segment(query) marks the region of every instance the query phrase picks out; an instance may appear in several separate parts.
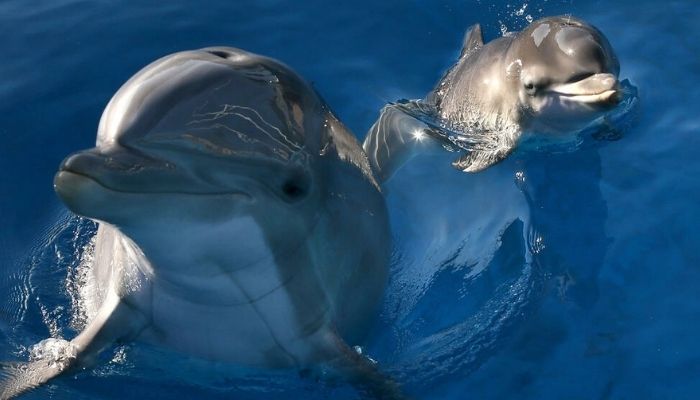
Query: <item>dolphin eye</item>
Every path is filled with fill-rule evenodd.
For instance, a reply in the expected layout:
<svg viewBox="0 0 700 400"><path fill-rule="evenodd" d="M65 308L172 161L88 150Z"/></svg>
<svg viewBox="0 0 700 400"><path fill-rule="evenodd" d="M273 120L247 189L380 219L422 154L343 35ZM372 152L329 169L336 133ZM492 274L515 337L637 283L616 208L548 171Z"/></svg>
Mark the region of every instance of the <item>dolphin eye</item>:
<svg viewBox="0 0 700 400"><path fill-rule="evenodd" d="M290 201L297 201L302 199L308 194L309 190L309 184L308 180L304 177L300 175L294 175L287 178L282 184L281 188L281 192L285 200Z"/></svg>

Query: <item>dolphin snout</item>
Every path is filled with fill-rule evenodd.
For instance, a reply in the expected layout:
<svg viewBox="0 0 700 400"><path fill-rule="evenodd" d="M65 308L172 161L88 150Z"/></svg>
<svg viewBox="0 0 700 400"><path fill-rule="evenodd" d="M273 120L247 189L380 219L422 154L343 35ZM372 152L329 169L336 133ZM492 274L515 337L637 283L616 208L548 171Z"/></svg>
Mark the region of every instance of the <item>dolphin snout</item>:
<svg viewBox="0 0 700 400"><path fill-rule="evenodd" d="M597 73L574 82L552 86L550 90L567 101L571 101L593 105L598 105L609 106L617 104L621 100L621 96L618 79L614 74L608 73Z"/></svg>
<svg viewBox="0 0 700 400"><path fill-rule="evenodd" d="M284 166L267 160L258 160L251 158L220 159L208 157L199 157L191 151L184 151L179 147L170 148L156 155L132 148L121 147L105 149L98 147L70 155L61 164L55 182L56 191L71 192L83 190L84 185L76 185L75 182L89 181L111 191L126 193L188 193L192 194L241 193L241 180L255 180L254 176L260 176L263 182L273 181L275 176L279 175ZM59 175L64 178L70 177L70 180L58 179Z"/></svg>
<svg viewBox="0 0 700 400"><path fill-rule="evenodd" d="M176 169L171 163L153 158L134 150L123 148L113 148L105 150L98 147L73 154L64 159L60 166L55 183L56 190L67 192L78 190L82 190L82 185L76 186L71 182L91 181L107 189L128 192L142 192L147 191L158 184L171 184L179 180ZM71 181L58 179L59 176L66 177L71 177Z"/></svg>
<svg viewBox="0 0 700 400"><path fill-rule="evenodd" d="M60 170L73 172L89 176L94 176L102 172L121 173L133 173L138 172L146 168L164 164L153 159L126 149L122 150L112 150L108 152L104 152L97 148L87 150L75 153L64 159L59 168Z"/></svg>
<svg viewBox="0 0 700 400"><path fill-rule="evenodd" d="M574 82L552 86L551 90L562 95L575 96L583 96L598 95L611 90L616 90L618 85L618 81L615 75L608 73L601 73L591 75L583 79L578 80Z"/></svg>
<svg viewBox="0 0 700 400"><path fill-rule="evenodd" d="M82 151L70 155L63 160L59 168L59 171L71 172L83 175L87 175L92 172L93 174L96 168L100 168L104 163L104 159L100 155L93 151Z"/></svg>

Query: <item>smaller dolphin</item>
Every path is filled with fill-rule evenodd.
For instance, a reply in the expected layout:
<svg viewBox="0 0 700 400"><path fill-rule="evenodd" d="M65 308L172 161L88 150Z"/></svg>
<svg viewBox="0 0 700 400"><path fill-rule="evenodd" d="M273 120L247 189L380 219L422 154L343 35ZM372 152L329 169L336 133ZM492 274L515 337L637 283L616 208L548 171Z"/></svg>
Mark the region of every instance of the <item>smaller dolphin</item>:
<svg viewBox="0 0 700 400"><path fill-rule="evenodd" d="M366 157L353 135L339 122L317 93L290 68L272 59L232 48L221 47L176 53L151 63L123 85L108 104L99 123L96 147L67 157L55 178L55 191L72 212L99 222L91 274L96 288L92 301L98 310L84 330L72 340L51 339L42 343L54 356L0 369L0 399L16 396L68 371L91 365L100 351L119 341L144 341L196 357L255 368L311 369L326 365L379 396L392 397L397 389L377 373L375 365L350 347L364 340L386 285L390 244L386 207Z"/></svg>
<svg viewBox="0 0 700 400"><path fill-rule="evenodd" d="M621 90L618 82L619 62L609 42L598 29L576 18L565 16L543 18L534 22L521 32L498 38L485 45L479 23L473 26L466 33L460 56L424 101L416 101L411 107L423 113L430 109L438 125L458 133L452 142L469 142L472 147L452 164L466 173L479 171L505 158L525 138L533 134L555 141L585 128L619 102ZM407 121L397 121L396 105L388 105L368 134L364 147L378 175L387 177L411 155L414 130L406 129Z"/></svg>

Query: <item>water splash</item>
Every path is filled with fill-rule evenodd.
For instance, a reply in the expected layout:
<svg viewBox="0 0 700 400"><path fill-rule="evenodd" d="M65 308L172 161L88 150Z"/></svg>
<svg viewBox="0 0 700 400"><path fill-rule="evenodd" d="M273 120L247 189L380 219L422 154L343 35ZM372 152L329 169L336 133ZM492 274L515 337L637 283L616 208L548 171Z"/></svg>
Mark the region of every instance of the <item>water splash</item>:
<svg viewBox="0 0 700 400"><path fill-rule="evenodd" d="M421 100L401 100L390 105L421 123L426 125L429 129L422 131L426 134L439 141L447 150L454 151L462 150L471 151L496 151L503 147L502 137L511 136L510 131L518 127L503 123L485 124L483 119L473 117L465 118L463 122L458 123L442 118L434 106ZM474 112L469 114L473 116Z"/></svg>
<svg viewBox="0 0 700 400"><path fill-rule="evenodd" d="M94 303L86 301L86 299L93 298L97 289L91 269L94 261L95 240L97 236L92 236L82 249L78 264L67 270L67 277L65 285L67 292L70 297L72 313L71 326L77 331L81 331L87 324L97 313L98 309Z"/></svg>
<svg viewBox="0 0 700 400"><path fill-rule="evenodd" d="M7 336L13 355L26 356L29 351L28 346L48 336L59 338L73 331L72 317L74 308L70 300L72 296L71 279L74 270L80 265L83 254L90 254L83 249L94 233L95 225L90 221L75 217L66 213L58 218L57 222L43 234L43 238L30 252L20 269L10 277L8 284L9 295L2 306L2 310L9 310L3 317L8 323L8 329L3 331Z"/></svg>
<svg viewBox="0 0 700 400"><path fill-rule="evenodd" d="M57 368L62 369L69 365L72 360L76 358L77 354L77 348L70 342L66 340L54 338L49 338L29 347L29 353L30 361L43 361L48 364L51 368Z"/></svg>

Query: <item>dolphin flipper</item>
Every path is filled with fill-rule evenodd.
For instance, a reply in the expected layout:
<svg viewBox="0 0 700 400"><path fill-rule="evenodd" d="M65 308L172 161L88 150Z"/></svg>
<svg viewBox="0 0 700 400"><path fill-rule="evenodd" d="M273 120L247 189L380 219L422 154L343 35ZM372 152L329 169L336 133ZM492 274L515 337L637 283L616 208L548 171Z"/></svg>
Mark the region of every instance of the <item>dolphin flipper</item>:
<svg viewBox="0 0 700 400"><path fill-rule="evenodd" d="M479 172L505 159L513 151L512 147L508 148L490 151L471 151L464 154L454 161L452 163L453 167L464 172Z"/></svg>
<svg viewBox="0 0 700 400"><path fill-rule="evenodd" d="M0 399L4 400L12 398L37 387L64 372L70 365L70 361L66 362L54 362L43 360L38 361L5 363L0 364Z"/></svg>
<svg viewBox="0 0 700 400"><path fill-rule="evenodd" d="M323 152L327 151L328 147L332 146L341 160L352 164L357 167L370 182L374 186L379 190L379 184L376 180L368 157L355 137L330 111L326 116L326 121L328 128L326 135L323 139Z"/></svg>
<svg viewBox="0 0 700 400"><path fill-rule="evenodd" d="M375 362L352 348L338 336L334 334L330 336L330 341L335 351L336 357L331 360L328 364L349 383L359 390L368 394L374 398L386 400L406 400L410 399L402 391L398 383L380 371Z"/></svg>
<svg viewBox="0 0 700 400"><path fill-rule="evenodd" d="M144 324L145 320L141 314L135 313L129 305L115 294L110 294L106 298L97 315L79 335L70 341L58 339L46 339L39 344L47 348L39 358L28 362L13 362L0 364L0 400L9 399L30 391L56 377L80 367L91 364L102 350L125 336L138 331Z"/></svg>

